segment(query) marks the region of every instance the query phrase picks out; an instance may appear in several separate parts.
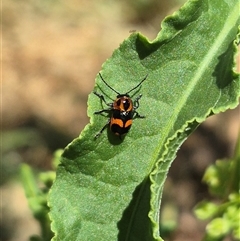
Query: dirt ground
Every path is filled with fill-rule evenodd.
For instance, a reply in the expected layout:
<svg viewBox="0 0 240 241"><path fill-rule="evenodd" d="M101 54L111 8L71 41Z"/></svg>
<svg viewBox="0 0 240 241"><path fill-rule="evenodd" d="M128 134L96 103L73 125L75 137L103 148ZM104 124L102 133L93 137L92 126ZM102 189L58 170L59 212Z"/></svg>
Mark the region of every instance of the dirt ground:
<svg viewBox="0 0 240 241"><path fill-rule="evenodd" d="M151 40L155 38L160 28L160 21L167 15L177 9L181 1L161 1L157 3L153 0L149 1L93 1L81 0L57 1L9 0L3 2L3 27L2 96L2 104L1 108L3 144L2 155L1 206L1 241L26 241L30 235L39 233L39 228L37 223L31 215L22 187L19 181L19 166L23 161L40 170L49 170L52 154L56 149L65 147L72 139L76 137L88 122L86 112L88 95L93 89L95 77L100 70L103 63L129 34L130 30L139 30ZM170 204L177 210L178 227L168 241L194 241L200 240L206 223L196 220L192 212L194 205L208 195L206 186L201 183L201 179L206 167L217 159L230 157L233 153L239 131L239 108L211 117L203 124L197 130L184 144L178 154L177 160L173 164L166 184L168 192L164 193L163 208Z"/></svg>

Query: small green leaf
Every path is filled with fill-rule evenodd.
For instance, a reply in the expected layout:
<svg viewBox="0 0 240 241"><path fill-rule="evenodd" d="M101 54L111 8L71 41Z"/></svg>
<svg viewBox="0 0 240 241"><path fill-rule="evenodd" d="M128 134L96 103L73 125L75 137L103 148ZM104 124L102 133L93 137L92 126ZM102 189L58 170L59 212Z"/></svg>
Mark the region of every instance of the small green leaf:
<svg viewBox="0 0 240 241"><path fill-rule="evenodd" d="M213 217L217 212L219 207L215 204L210 202L204 201L200 203L196 206L194 211L196 215L198 218L203 220L206 219Z"/></svg>
<svg viewBox="0 0 240 241"><path fill-rule="evenodd" d="M231 193L229 196L229 200L233 202L235 202L239 204L240 204L240 193Z"/></svg>
<svg viewBox="0 0 240 241"><path fill-rule="evenodd" d="M231 223L231 227L233 234L233 236L238 239L240 239L240 207L240 203L239 201L235 203L230 203L230 205L228 206L224 216L225 219L229 220L230 225Z"/></svg>
<svg viewBox="0 0 240 241"><path fill-rule="evenodd" d="M33 236L29 239L32 240L49 240L52 238L53 234L50 229L50 222L48 214L49 210L48 206L47 205L47 199L48 187L41 188L36 184L39 180L39 178L38 174L34 172L32 168L28 165L26 164L22 164L21 167L21 173L22 183L24 187L25 193L28 200L28 203L33 215L38 221L40 225L41 231L41 237L37 236ZM50 187L51 185L54 177L53 172L49 172L42 175L44 176L44 180L46 180Z"/></svg>
<svg viewBox="0 0 240 241"><path fill-rule="evenodd" d="M230 225L229 221L223 218L215 218L208 224L206 228L208 235L214 238L219 238L227 234L230 230Z"/></svg>
<svg viewBox="0 0 240 241"><path fill-rule="evenodd" d="M240 225L238 225L233 231L233 236L236 240L240 240Z"/></svg>
<svg viewBox="0 0 240 241"><path fill-rule="evenodd" d="M203 181L207 183L210 187L215 188L220 188L220 184L219 177L217 169L215 165L210 165L212 166L209 166L205 172L204 176L203 177Z"/></svg>
<svg viewBox="0 0 240 241"><path fill-rule="evenodd" d="M219 196L217 197L227 198L229 193L229 187L228 189L229 182L231 175L231 161L223 160L217 160L215 164L215 165L210 166L206 171L203 178L203 181L207 183L209 187L209 191L214 195Z"/></svg>
<svg viewBox="0 0 240 241"><path fill-rule="evenodd" d="M26 197L29 198L33 198L37 197L40 193L39 188L37 185L35 175L33 171L30 166L26 164L22 164L21 167L21 177L22 183L24 187Z"/></svg>
<svg viewBox="0 0 240 241"><path fill-rule="evenodd" d="M96 141L94 137L105 124L108 119L104 116L93 114L104 107L94 93L89 95L88 104L88 114L90 118L90 123L83 131L80 136L67 146L62 155L60 164L57 171L57 176L49 196L49 205L51 209L52 230L56 233L53 240L110 241L117 240L132 241L139 240L143 241L162 240L159 236L159 209L163 187L169 169L178 149L183 142L195 129L202 122L210 115L218 113L237 106L240 94L239 77L233 70L238 30L239 16L238 6L239 0L220 1L216 0L191 0L178 11L164 20L161 31L153 42L149 42L145 37L138 33L134 33L115 50L111 58L106 61L101 72L106 82L120 93L125 93L133 87L148 74L147 79L135 93L131 93L134 100L141 92L142 96L138 112L147 117L144 119L136 118L129 133L121 140L107 129ZM106 100L110 102L116 98L116 94L104 84L97 75L95 91L106 96Z"/></svg>
<svg viewBox="0 0 240 241"><path fill-rule="evenodd" d="M224 199L228 198L229 194L230 193L239 191L239 179L235 178L239 175L237 174L239 169L235 170L236 165L238 160L231 159L227 160L217 160L215 164L208 167L203 177L203 181L207 183L208 184L210 193L218 197L220 197Z"/></svg>

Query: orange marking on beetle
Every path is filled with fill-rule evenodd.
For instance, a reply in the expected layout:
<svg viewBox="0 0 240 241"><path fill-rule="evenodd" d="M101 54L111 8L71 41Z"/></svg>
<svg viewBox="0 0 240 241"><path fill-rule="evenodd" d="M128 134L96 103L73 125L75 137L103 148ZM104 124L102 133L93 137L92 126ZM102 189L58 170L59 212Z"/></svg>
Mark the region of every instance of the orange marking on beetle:
<svg viewBox="0 0 240 241"><path fill-rule="evenodd" d="M132 125L132 119L131 119L126 122L124 127L128 127Z"/></svg>
<svg viewBox="0 0 240 241"><path fill-rule="evenodd" d="M111 127L114 123L115 124L121 127L122 129L124 126L124 124L122 120L121 119L111 118L110 125Z"/></svg>

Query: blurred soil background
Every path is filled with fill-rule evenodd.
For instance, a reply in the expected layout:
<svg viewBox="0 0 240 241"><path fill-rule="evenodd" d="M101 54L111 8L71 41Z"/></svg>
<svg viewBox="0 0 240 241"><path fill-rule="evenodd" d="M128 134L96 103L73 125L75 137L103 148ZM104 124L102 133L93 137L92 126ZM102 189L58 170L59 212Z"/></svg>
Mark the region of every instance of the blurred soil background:
<svg viewBox="0 0 240 241"><path fill-rule="evenodd" d="M39 171L51 169L51 161L53 153L56 149L63 148L77 136L88 122L88 118L86 114L88 94L92 91L95 77L100 70L103 63L129 34L130 30L136 30L141 32L151 40L155 38L160 28L160 22L167 15L179 8L185 1L181 0L158 1L154 0L117 1L103 0L96 1L80 0L57 1L35 0L3 1L2 8L3 17L2 28L3 32L2 91L2 99L1 110L2 122L1 133L2 137L1 170L1 225L1 241L26 241L30 235L38 234L40 230L38 224L32 216L28 206L20 180L19 171L21 163L27 163ZM177 159L172 165L165 189L163 203L163 210L167 210L169 205L178 221L178 227L167 240L171 241L196 241L202 238L205 223L196 220L191 210L197 202L208 197L207 188L201 181L205 168L217 159L231 157L233 153L239 131L239 107L210 118L198 128L195 132L184 144L178 153Z"/></svg>

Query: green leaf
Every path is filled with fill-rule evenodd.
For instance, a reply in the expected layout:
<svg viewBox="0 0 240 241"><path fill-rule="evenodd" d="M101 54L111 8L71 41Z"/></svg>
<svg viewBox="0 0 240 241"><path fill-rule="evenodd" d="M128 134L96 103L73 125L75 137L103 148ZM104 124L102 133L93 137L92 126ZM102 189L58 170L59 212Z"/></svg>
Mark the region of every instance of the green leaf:
<svg viewBox="0 0 240 241"><path fill-rule="evenodd" d="M224 199L228 198L230 192L239 192L239 181L240 179L238 179L239 175L239 170L238 165L239 159L235 158L237 159L221 160L217 160L215 164L208 167L203 177L203 181L208 184L209 188L209 190L211 194L221 198Z"/></svg>
<svg viewBox="0 0 240 241"><path fill-rule="evenodd" d="M182 143L206 117L237 106L240 93L239 86L239 76L233 71L238 29L239 19L239 0L220 1L216 0L188 1L180 10L164 20L161 31L153 42L149 42L145 37L138 33L134 33L115 50L111 58L106 61L101 72L106 82L120 93L125 93L135 86L148 74L147 79L135 93L131 93L134 100L141 92L142 96L138 112L147 117L144 119L136 118L129 133L121 140L108 130L103 132L101 136L95 141L94 137L107 121L107 117L93 114L105 107L96 95L90 93L88 103L88 114L91 120L79 137L67 146L62 155L55 182L50 192L49 203L51 210L52 229L55 233L54 240L109 241L118 240L139 241L162 240L159 236L159 209L163 187L169 168L176 155L177 150ZM117 95L103 83L98 75L95 89L99 94L103 94L109 103Z"/></svg>
<svg viewBox="0 0 240 241"><path fill-rule="evenodd" d="M205 201L204 201L200 203L196 206L194 211L196 215L198 218L203 220L206 219L213 217L217 212L219 207L215 204L211 202Z"/></svg>
<svg viewBox="0 0 240 241"><path fill-rule="evenodd" d="M210 193L215 196L223 198L227 198L229 194L229 188L228 188L230 177L231 179L231 161L223 160L217 160L215 165L212 165L208 167L203 177L203 181L207 183L208 184Z"/></svg>
<svg viewBox="0 0 240 241"><path fill-rule="evenodd" d="M240 195L239 194L234 194L236 195L234 196L238 198L234 201L229 203L231 204L227 207L225 214L224 215L225 220L226 219L230 221L228 222L230 222L233 235L234 238L236 239L240 239L240 225L239 227L240 221L240 198L239 200Z"/></svg>
<svg viewBox="0 0 240 241"><path fill-rule="evenodd" d="M26 198L27 196L29 206L33 214L33 215L38 221L40 225L41 231L41 237L37 236L33 236L29 239L32 240L49 240L51 239L53 235L50 229L50 222L48 214L49 210L49 209L47 205L47 196L48 188L46 187L42 188L38 187L37 182L39 178L40 175L36 175L36 174L30 166L26 164L22 164L21 167L21 176L22 182L25 192ZM44 180L47 180L47 183L52 182L54 177L56 176L52 173L54 172L49 172L42 175L44 176Z"/></svg>
<svg viewBox="0 0 240 241"><path fill-rule="evenodd" d="M238 225L233 231L233 236L236 240L240 240L240 226Z"/></svg>
<svg viewBox="0 0 240 241"><path fill-rule="evenodd" d="M207 232L210 237L217 238L222 237L227 234L230 230L230 225L229 221L223 218L215 218L206 226Z"/></svg>

